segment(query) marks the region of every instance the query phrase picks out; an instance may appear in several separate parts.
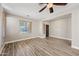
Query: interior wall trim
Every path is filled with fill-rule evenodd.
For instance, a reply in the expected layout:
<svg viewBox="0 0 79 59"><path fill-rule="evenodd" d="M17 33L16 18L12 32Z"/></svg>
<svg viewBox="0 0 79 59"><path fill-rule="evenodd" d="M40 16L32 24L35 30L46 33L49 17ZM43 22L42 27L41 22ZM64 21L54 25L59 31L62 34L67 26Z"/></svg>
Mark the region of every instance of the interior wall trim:
<svg viewBox="0 0 79 59"><path fill-rule="evenodd" d="M78 47L74 45L72 45L72 48L79 49L79 47Z"/></svg>
<svg viewBox="0 0 79 59"><path fill-rule="evenodd" d="M68 40L73 40L71 38L67 38L59 36L54 35L50 35L50 37L55 37L56 38Z"/></svg>
<svg viewBox="0 0 79 59"><path fill-rule="evenodd" d="M25 38L16 40L5 42L5 44L12 43L20 41L26 40L34 38L38 38L36 37L28 37L30 38Z"/></svg>
<svg viewBox="0 0 79 59"><path fill-rule="evenodd" d="M39 38L37 37L41 38L46 38L43 36L36 36L36 37L32 37L20 39L11 41L5 42L5 44L12 43L25 40L36 38Z"/></svg>

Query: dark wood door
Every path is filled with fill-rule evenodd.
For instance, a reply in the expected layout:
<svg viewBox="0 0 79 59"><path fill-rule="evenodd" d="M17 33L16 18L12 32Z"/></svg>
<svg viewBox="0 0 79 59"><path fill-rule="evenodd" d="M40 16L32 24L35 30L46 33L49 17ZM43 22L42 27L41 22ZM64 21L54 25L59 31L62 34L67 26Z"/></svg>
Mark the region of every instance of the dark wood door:
<svg viewBox="0 0 79 59"><path fill-rule="evenodd" d="M49 37L49 25L46 25L46 37Z"/></svg>

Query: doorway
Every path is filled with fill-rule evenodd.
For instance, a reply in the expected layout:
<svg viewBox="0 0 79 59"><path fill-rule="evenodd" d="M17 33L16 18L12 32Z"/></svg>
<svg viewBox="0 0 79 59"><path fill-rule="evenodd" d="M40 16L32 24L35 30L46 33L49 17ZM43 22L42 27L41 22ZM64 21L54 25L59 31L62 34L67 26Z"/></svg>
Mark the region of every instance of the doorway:
<svg viewBox="0 0 79 59"><path fill-rule="evenodd" d="M49 25L46 24L46 37L49 37Z"/></svg>

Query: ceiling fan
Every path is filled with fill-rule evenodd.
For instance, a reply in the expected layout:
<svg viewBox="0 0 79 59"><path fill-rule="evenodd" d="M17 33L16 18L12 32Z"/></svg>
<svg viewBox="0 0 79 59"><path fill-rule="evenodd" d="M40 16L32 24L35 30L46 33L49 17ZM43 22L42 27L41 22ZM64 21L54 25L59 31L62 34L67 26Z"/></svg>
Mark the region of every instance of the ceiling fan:
<svg viewBox="0 0 79 59"><path fill-rule="evenodd" d="M40 10L38 11L41 12L45 9L48 8L51 14L52 13L54 12L53 7L53 5L60 6L64 6L68 4L66 3L39 3L40 5L47 4Z"/></svg>

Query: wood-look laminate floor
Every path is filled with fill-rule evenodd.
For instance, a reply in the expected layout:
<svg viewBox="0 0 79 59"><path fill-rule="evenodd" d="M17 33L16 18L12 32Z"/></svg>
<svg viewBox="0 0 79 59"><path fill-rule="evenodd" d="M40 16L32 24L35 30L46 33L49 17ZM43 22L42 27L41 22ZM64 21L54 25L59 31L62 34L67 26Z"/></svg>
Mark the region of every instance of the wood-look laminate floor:
<svg viewBox="0 0 79 59"><path fill-rule="evenodd" d="M55 38L49 38L45 39L37 38L33 38L35 39L31 39L24 41L23 41L12 43L6 44L2 52L2 55L5 56L79 56L79 50L71 48L70 45L71 47L71 42L66 40L59 39Z"/></svg>

